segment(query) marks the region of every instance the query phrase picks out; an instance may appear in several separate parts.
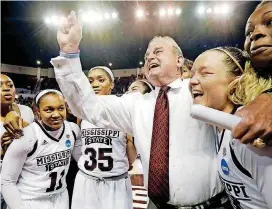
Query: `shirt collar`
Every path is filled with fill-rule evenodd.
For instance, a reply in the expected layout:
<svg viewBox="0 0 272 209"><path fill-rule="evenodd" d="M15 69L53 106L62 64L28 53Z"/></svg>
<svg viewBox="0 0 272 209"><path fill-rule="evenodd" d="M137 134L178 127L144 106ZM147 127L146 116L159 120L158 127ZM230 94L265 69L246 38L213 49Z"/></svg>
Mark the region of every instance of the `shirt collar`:
<svg viewBox="0 0 272 209"><path fill-rule="evenodd" d="M168 86L172 89L177 89L182 87L182 81L184 81L180 78L179 78L175 80L174 81L167 85ZM158 92L160 88L160 87L155 86L155 90Z"/></svg>

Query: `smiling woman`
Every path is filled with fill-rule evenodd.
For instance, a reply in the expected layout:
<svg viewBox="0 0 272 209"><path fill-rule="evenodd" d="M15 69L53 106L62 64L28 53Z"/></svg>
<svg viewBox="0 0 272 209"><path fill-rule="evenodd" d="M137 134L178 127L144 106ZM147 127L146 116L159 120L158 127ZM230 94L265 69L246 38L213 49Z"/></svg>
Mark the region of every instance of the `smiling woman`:
<svg viewBox="0 0 272 209"><path fill-rule="evenodd" d="M42 123L47 129L48 130L53 131L57 130L62 126L63 122L66 118L66 107L64 99L62 95L59 91L53 90L44 90L35 97L35 101L38 108L38 112L37 113Z"/></svg>
<svg viewBox="0 0 272 209"><path fill-rule="evenodd" d="M7 204L10 209L25 208L36 208L69 209L68 195L66 187L66 177L69 167L71 157L73 152L73 156L77 161L81 148L79 143L76 150L74 144L80 133L79 127L75 124L65 121L66 115L65 102L62 94L58 91L50 89L42 91L35 97L35 101L38 108L38 112L40 120L32 123L23 130L23 136L19 139L12 142L7 151L3 161L2 176L2 189L4 198Z"/></svg>
<svg viewBox="0 0 272 209"><path fill-rule="evenodd" d="M268 172L268 168L272 166L272 147L266 146L260 149L255 147L251 144L245 145L238 140L233 138L230 130L223 130L217 126L217 136L215 140L217 155L217 168L224 186L228 194L234 208L254 209L253 208L267 209L272 207L271 198L271 173L272 169ZM192 68L193 76L190 82L190 86L193 97L194 104L199 104L219 110L224 112L233 114L237 111L238 107L233 101L229 91L228 91L230 84L235 83L243 75L245 63L248 61L247 55L237 48L228 47L226 48L217 48L209 50L201 54L196 60Z"/></svg>

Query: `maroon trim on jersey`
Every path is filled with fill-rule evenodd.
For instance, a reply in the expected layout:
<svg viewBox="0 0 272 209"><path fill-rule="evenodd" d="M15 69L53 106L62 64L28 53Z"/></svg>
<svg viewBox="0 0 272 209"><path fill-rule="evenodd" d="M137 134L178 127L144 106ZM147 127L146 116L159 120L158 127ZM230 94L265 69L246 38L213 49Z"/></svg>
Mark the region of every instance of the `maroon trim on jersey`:
<svg viewBox="0 0 272 209"><path fill-rule="evenodd" d="M37 121L35 121L39 126L44 133L51 139L54 141L59 142L59 141L62 137L64 133L65 129L65 123L63 123L63 129L61 134L58 139L57 139L49 134L47 130Z"/></svg>
<svg viewBox="0 0 272 209"><path fill-rule="evenodd" d="M253 179L253 178L249 171L244 168L238 160L231 145L232 144L229 144L231 156L234 163L239 170L244 174L250 178Z"/></svg>
<svg viewBox="0 0 272 209"><path fill-rule="evenodd" d="M33 155L37 149L38 141L36 141L32 150L30 150L32 151L28 153L27 157L29 157Z"/></svg>

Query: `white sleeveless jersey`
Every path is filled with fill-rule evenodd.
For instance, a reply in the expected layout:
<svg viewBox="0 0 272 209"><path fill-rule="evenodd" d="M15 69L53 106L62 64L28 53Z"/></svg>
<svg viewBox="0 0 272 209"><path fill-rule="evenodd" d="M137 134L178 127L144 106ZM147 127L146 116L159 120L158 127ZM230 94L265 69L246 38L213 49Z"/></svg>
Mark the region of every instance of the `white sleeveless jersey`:
<svg viewBox="0 0 272 209"><path fill-rule="evenodd" d="M264 186L264 174L268 166L272 164L272 147L266 147L261 149L253 147L252 145L247 145L243 144L238 140L232 138L231 131L225 130L224 136L222 141L221 146L217 146L218 150L218 168L220 177L231 200L233 207L239 209L241 208L246 209L268 209L269 207L264 199L272 198L272 187L268 194L263 188ZM220 140L217 140L217 145L220 145ZM259 153L255 154L257 150ZM271 176L271 182L272 180L272 174ZM218 139L222 138L220 136Z"/></svg>
<svg viewBox="0 0 272 209"><path fill-rule="evenodd" d="M77 134L76 130L78 133L80 128L76 129L76 124L65 121L63 127L63 129L57 138L52 137L38 122L34 122L24 129L24 135L29 136L29 141L32 145L32 151L28 154L17 183L21 198L25 200L28 199L36 199L49 196L53 194L60 193L66 189L66 175L68 171L72 152Z"/></svg>
<svg viewBox="0 0 272 209"><path fill-rule="evenodd" d="M81 126L82 154L78 162L78 166L80 170L89 175L99 177L107 177L118 176L123 174L128 171L129 167L126 150L127 145L126 142L126 134L119 131L111 130L98 127L82 119Z"/></svg>

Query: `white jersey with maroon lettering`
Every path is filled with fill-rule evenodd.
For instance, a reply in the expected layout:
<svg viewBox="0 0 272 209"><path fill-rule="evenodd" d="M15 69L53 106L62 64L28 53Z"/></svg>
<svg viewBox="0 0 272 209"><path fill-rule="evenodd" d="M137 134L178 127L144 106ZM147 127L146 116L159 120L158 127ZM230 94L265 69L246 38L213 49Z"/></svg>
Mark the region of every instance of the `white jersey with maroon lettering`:
<svg viewBox="0 0 272 209"><path fill-rule="evenodd" d="M103 177L109 177L122 175L128 171L129 167L126 151L126 145L127 147L126 138L126 134L122 133L123 132L108 129L100 128L84 120L81 123L82 155L78 162L78 166L80 170L89 175L102 178Z"/></svg>
<svg viewBox="0 0 272 209"><path fill-rule="evenodd" d="M66 175L69 168L71 156L75 141L76 136L79 134L79 127L75 124L66 121L65 120L61 130L55 137L51 136L39 122L34 122L24 129L24 135L29 137L29 144L33 147L31 152L29 152L23 167L19 178L17 184L22 200L43 198L55 194L63 192L66 188Z"/></svg>
<svg viewBox="0 0 272 209"><path fill-rule="evenodd" d="M239 140L233 139L231 135L231 131L225 130L224 136L222 137L222 132L219 138L223 138L222 140L217 140L217 145L219 145L221 141L221 146L217 146L218 150L218 168L221 179L230 198L234 208L241 209L239 208L248 209L265 209L272 208L271 202L272 196L272 187L270 190L265 188L267 183L264 182L264 176L267 175L268 170L267 168L272 165L272 147L256 148L249 144L249 145L242 144ZM271 175L271 182L272 180L272 172Z"/></svg>

